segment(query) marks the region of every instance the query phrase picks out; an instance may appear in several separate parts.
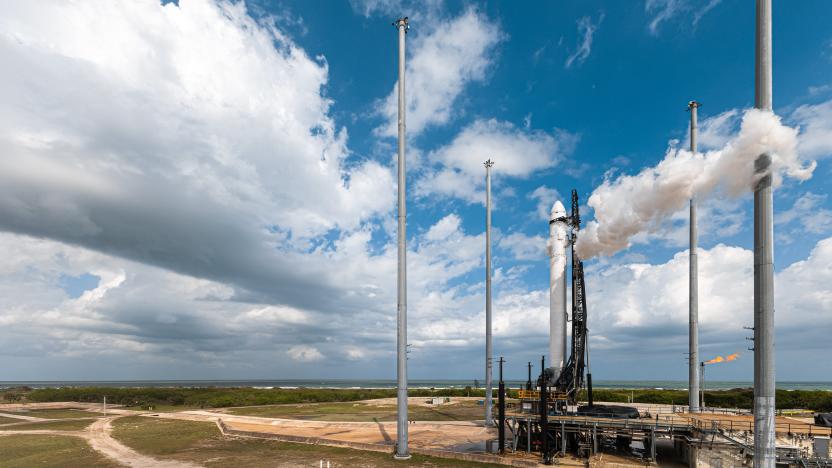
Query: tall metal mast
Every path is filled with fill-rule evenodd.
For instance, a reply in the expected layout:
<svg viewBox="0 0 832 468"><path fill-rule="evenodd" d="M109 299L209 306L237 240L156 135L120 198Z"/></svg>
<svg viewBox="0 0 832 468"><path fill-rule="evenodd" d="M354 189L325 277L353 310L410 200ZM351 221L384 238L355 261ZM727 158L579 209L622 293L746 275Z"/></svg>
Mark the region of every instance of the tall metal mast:
<svg viewBox="0 0 832 468"><path fill-rule="evenodd" d="M493 358L492 331L492 321L491 260L491 168L495 163L489 159L484 163L486 170L486 355L485 370L486 374L485 378L486 382L485 405L485 426L493 426L492 409L492 362Z"/></svg>
<svg viewBox="0 0 832 468"><path fill-rule="evenodd" d="M773 208L772 185L770 170L771 158L770 154L761 154L755 162L755 173L759 178L754 188L754 415L754 468L773 468L775 464L775 406L774 321L773 226ZM772 112L772 0L756 0L756 27L755 108Z"/></svg>
<svg viewBox="0 0 832 468"><path fill-rule="evenodd" d="M397 435L397 442L395 458L400 459L409 459L408 440L407 342L407 292L406 269L406 223L405 148L405 44L406 34L409 28L408 17L397 19L394 23L398 31L399 46L398 79L398 263L397 286Z"/></svg>
<svg viewBox="0 0 832 468"><path fill-rule="evenodd" d="M697 367L698 363L698 276L697 233L696 201L694 197L690 199L690 235L689 278L689 412L694 413L699 412L699 375ZM690 151L695 154L697 150L697 111L700 104L695 101L690 101L688 107L690 114Z"/></svg>

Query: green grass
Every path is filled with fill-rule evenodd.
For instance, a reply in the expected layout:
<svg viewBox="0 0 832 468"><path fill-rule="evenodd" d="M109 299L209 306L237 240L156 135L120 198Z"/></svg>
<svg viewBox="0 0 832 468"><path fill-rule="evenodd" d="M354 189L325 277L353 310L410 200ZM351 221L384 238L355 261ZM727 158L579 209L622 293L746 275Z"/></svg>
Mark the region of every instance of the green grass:
<svg viewBox="0 0 832 468"><path fill-rule="evenodd" d="M0 436L0 466L5 468L30 467L34 466L43 467L84 468L93 466L106 468L119 466L94 450L82 439L69 436L27 435L10 435L8 436Z"/></svg>
<svg viewBox="0 0 832 468"><path fill-rule="evenodd" d="M120 388L98 387L66 387L37 389L25 394L26 401L39 402L73 401L100 403L106 395L109 403L142 408L149 406L183 406L193 408L212 408L277 404L325 402L339 402L396 397L396 389L284 389L224 388ZM427 390L410 390L409 395L416 397L445 396L484 396L483 390L449 389Z"/></svg>
<svg viewBox="0 0 832 468"><path fill-rule="evenodd" d="M396 421L396 405L377 405L362 403L313 403L311 404L260 406L249 407L231 408L226 410L228 414L294 419L330 421ZM472 400L458 403L441 405L433 407L410 405L408 413L411 420L424 421L468 421L484 418L483 407L478 405Z"/></svg>
<svg viewBox="0 0 832 468"><path fill-rule="evenodd" d="M174 459L194 462L208 466L260 467L265 466L317 466L320 459L328 460L338 466L388 467L473 467L496 466L429 457L415 456L408 462L395 462L389 454L315 445L285 443L267 440L224 438L213 423L159 419L134 416L116 419L113 423L113 437L140 453L163 459Z"/></svg>
<svg viewBox="0 0 832 468"><path fill-rule="evenodd" d="M654 390L650 389L634 390L616 390L594 389L593 396L595 401L624 402L632 395L635 403L650 403L686 405L688 401L688 392L684 390ZM776 390L776 409L806 409L814 411L832 411L832 392L819 390ZM753 389L738 389L711 391L705 391L705 404L710 407L751 409L753 405ZM585 392L581 393L580 398L585 399Z"/></svg>
<svg viewBox="0 0 832 468"><path fill-rule="evenodd" d="M69 420L71 419L53 421L25 423L12 426L0 427L0 433L3 429L10 430L54 430L79 431L84 429L95 421L92 417L89 419L85 419Z"/></svg>
<svg viewBox="0 0 832 468"><path fill-rule="evenodd" d="M42 410L20 411L5 411L5 413L49 419L64 419L87 418L102 416L104 415L102 413L92 412L82 410L62 409L40 409Z"/></svg>
<svg viewBox="0 0 832 468"><path fill-rule="evenodd" d="M169 455L181 452L186 452L198 447L204 441L220 441L222 437L214 423L160 419L138 416L130 416L114 420L112 424L113 429L112 436L137 451L152 456Z"/></svg>

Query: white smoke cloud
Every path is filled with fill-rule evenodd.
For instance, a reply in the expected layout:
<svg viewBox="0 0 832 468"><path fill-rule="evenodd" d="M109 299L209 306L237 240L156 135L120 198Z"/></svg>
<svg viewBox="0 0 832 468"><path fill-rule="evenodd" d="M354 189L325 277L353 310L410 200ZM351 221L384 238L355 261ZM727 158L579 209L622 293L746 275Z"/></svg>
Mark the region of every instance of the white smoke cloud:
<svg viewBox="0 0 832 468"><path fill-rule="evenodd" d="M426 25L413 24L414 29L421 27L427 29L423 34L415 33L411 40L409 56L406 67L407 117L408 135L413 136L432 126L440 126L448 123L458 110L455 104L464 91L467 84L484 80L487 72L495 60L494 49L505 37L499 25L474 9L469 9L453 20L440 20L432 30ZM393 138L397 134L398 96L398 83L396 83L386 98L378 102L376 112L385 118L385 123L376 129L377 134Z"/></svg>
<svg viewBox="0 0 832 468"><path fill-rule="evenodd" d="M611 255L629 246L631 238L637 234L656 228L661 221L684 207L691 197L705 198L719 190L733 196L748 192L764 174L755 172L754 163L760 154L769 154L772 160L770 170L775 188L781 183L783 175L802 181L810 178L816 165L814 161L805 166L797 155L798 131L781 123L780 118L770 112L751 109L745 112L739 134L720 149L694 154L684 149L670 148L661 162L634 175L623 175L613 179L608 177L589 197L588 204L594 211L595 221L590 221L578 240L577 247L579 255L586 259L599 255Z"/></svg>

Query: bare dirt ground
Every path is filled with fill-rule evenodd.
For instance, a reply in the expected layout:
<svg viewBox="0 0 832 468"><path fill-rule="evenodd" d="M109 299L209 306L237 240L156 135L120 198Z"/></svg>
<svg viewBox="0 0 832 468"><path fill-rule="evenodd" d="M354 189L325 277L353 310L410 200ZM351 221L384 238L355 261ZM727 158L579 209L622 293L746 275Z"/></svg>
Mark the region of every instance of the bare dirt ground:
<svg viewBox="0 0 832 468"><path fill-rule="evenodd" d="M0 417L32 422L41 422L48 421L49 419L37 417L22 415L21 414L5 413L0 412Z"/></svg>
<svg viewBox="0 0 832 468"><path fill-rule="evenodd" d="M214 421L221 419L230 429L302 437L314 437L349 442L356 442L385 445L393 445L397 436L397 424L393 422L330 422L258 417L254 416L238 416L209 411L186 411L179 413L160 413L155 417L173 419L182 419L200 421ZM415 447L449 450L453 448L484 444L486 440L497 438L496 428L486 428L480 423L462 421L418 422L408 425L409 443Z"/></svg>

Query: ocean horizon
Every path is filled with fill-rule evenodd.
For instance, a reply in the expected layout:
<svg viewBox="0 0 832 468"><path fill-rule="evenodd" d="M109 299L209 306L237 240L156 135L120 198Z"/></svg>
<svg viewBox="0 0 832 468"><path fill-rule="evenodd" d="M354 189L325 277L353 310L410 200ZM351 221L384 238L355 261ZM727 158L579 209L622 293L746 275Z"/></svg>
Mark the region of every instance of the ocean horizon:
<svg viewBox="0 0 832 468"><path fill-rule="evenodd" d="M396 388L396 381L392 379L231 379L227 380L55 380L33 381L0 381L0 389L25 386L35 388L82 387L90 386L120 388L160 388L183 387L197 388L212 387L289 388L375 389L385 389ZM593 387L597 389L664 389L683 390L687 389L687 380L593 380ZM409 389L431 389L464 388L468 386L475 388L484 386L484 380L428 380L414 379L409 381ZM778 381L775 388L785 390L821 390L832 391L832 381ZM708 381L705 386L705 390L722 390L738 388L752 388L753 381ZM516 388L525 384L526 380L505 380L507 387Z"/></svg>

